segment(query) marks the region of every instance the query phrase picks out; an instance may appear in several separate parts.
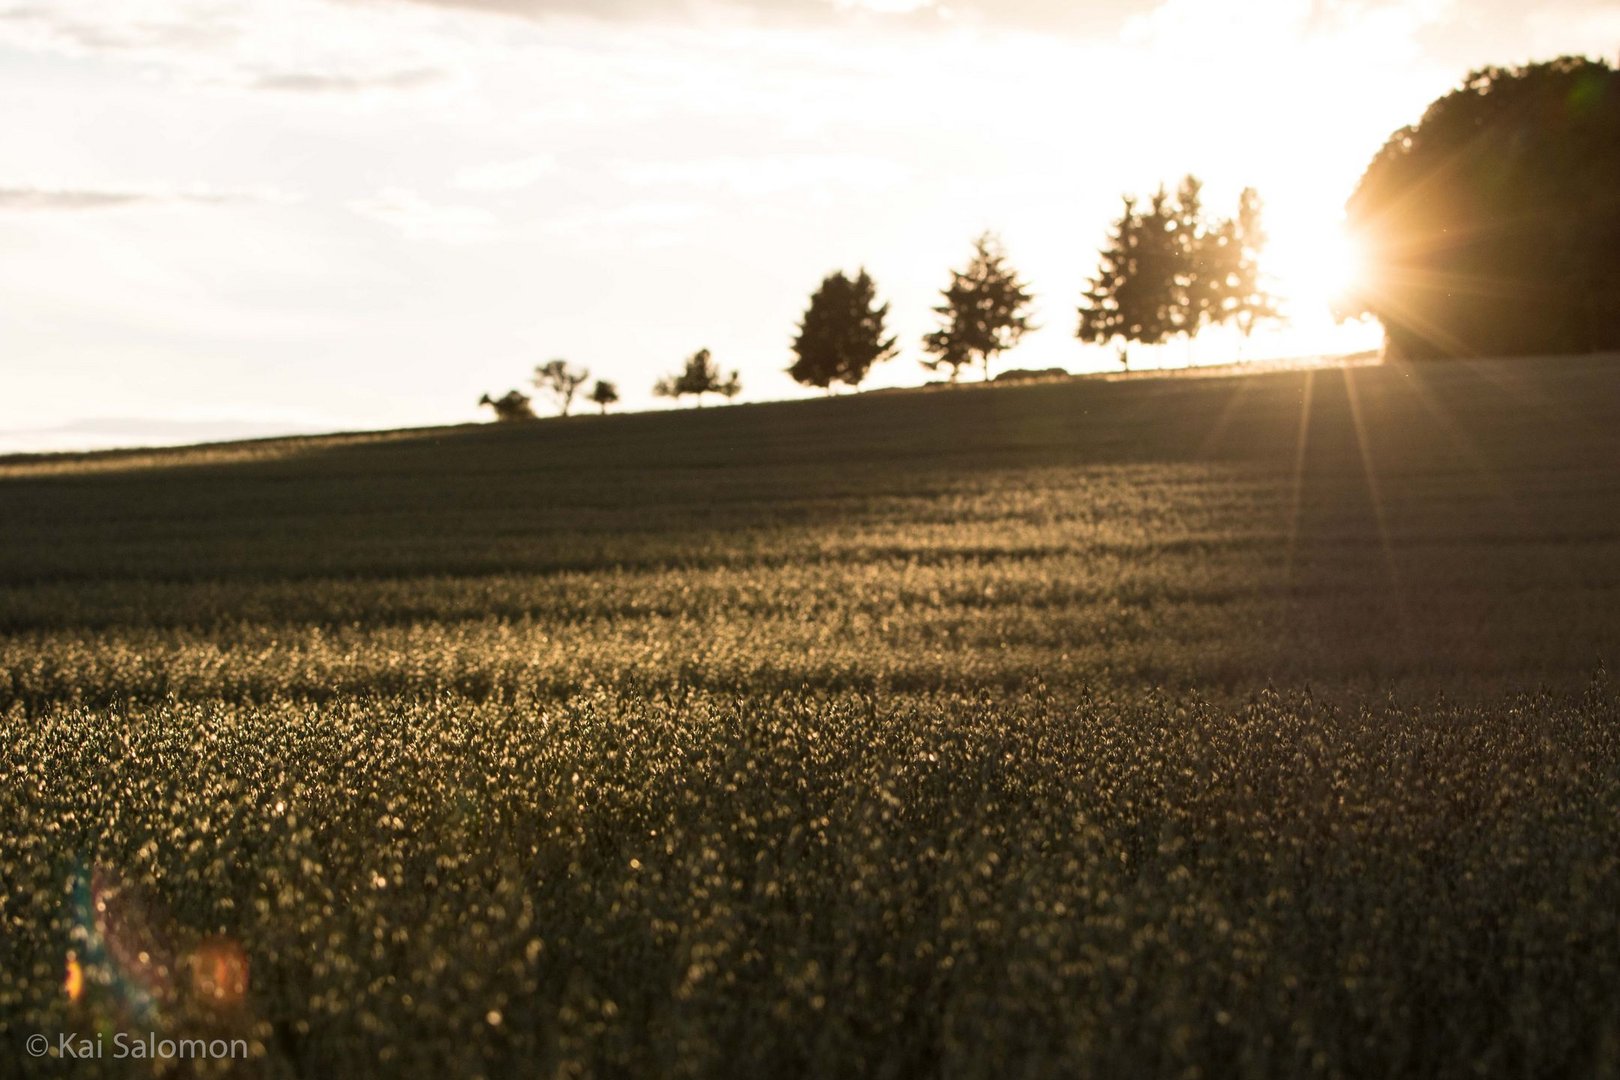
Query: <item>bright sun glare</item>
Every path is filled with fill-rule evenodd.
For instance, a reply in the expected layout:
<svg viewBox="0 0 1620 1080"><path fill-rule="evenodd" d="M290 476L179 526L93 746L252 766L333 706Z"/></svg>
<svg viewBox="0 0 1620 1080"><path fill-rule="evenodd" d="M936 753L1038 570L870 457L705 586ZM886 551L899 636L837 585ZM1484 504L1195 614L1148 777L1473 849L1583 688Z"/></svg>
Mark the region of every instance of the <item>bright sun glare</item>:
<svg viewBox="0 0 1620 1080"><path fill-rule="evenodd" d="M1267 251L1262 254L1262 263L1273 277L1275 291L1303 316L1314 317L1325 314L1357 288L1363 272L1363 258L1357 246L1338 224L1314 230L1295 228L1274 235Z"/></svg>

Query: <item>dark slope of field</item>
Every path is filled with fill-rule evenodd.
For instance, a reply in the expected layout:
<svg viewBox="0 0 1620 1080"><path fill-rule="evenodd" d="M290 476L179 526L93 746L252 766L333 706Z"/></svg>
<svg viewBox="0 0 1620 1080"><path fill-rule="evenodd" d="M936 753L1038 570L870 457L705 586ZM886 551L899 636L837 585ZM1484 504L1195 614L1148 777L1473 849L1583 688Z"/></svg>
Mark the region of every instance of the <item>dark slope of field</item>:
<svg viewBox="0 0 1620 1080"><path fill-rule="evenodd" d="M275 624L330 626L527 618L546 624L726 611L747 590L752 611L842 625L842 647L890 656L888 675L925 685L941 667L919 653L951 638L1017 652L995 677L1017 681L1057 664L1076 675L1240 688L1276 679L1436 681L1454 689L1580 680L1616 655L1620 617L1620 359L1599 357L1336 369L1205 380L1098 381L892 394L797 403L50 459L13 459L0 470L0 628L16 631ZM788 633L759 647L822 656L831 645ZM748 681L747 668L706 663L705 679ZM882 682L886 672L853 662L836 677Z"/></svg>
<svg viewBox="0 0 1620 1080"><path fill-rule="evenodd" d="M1174 380L998 387L490 428L313 439L3 465L0 516L0 1077L398 1077L979 1078L1162 1077L1450 1080L1620 1075L1620 706L1611 678L1620 639L1620 358L1588 358ZM21 1058L31 1033L242 1037L252 1059L219 1067Z"/></svg>

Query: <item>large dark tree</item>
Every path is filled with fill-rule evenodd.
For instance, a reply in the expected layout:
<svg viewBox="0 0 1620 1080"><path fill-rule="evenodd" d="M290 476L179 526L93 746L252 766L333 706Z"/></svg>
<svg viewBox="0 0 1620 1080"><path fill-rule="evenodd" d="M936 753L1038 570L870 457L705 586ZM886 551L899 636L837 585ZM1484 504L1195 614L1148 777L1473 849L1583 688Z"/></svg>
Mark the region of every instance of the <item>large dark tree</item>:
<svg viewBox="0 0 1620 1080"><path fill-rule="evenodd" d="M875 285L864 268L853 279L840 272L827 276L813 295L793 347L797 359L787 372L802 385L828 389L837 381L853 387L862 382L874 364L895 356L896 339L886 333L887 304L877 304Z"/></svg>
<svg viewBox="0 0 1620 1080"><path fill-rule="evenodd" d="M966 269L952 272L951 283L943 290L944 302L933 310L940 316L942 327L924 337L924 347L932 359L922 361L930 370L949 367L951 381L956 381L962 367L978 361L988 382L992 358L1016 345L1022 335L1033 328L1029 311L1033 297L1009 263L995 234L985 233L975 241L973 257Z"/></svg>
<svg viewBox="0 0 1620 1080"><path fill-rule="evenodd" d="M1349 224L1365 255L1367 274L1351 310L1371 312L1383 322L1392 353L1410 358L1585 351L1620 347L1620 76L1605 62L1566 57L1515 69L1489 68L1472 73L1460 88L1433 102L1418 123L1396 132L1369 165L1347 207Z"/></svg>

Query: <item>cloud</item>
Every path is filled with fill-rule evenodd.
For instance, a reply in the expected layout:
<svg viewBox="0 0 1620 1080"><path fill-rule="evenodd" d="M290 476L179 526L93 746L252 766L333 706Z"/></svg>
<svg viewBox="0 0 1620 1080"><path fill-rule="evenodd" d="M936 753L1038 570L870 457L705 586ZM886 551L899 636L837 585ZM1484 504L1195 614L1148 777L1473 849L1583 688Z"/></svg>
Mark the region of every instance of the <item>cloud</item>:
<svg viewBox="0 0 1620 1080"><path fill-rule="evenodd" d="M466 191L493 192L515 191L531 187L543 178L556 172L559 164L553 156L541 154L510 160L490 162L466 168L458 172L453 181L453 186Z"/></svg>
<svg viewBox="0 0 1620 1080"><path fill-rule="evenodd" d="M155 51L175 48L200 51L220 47L233 35L229 22L216 5L163 3L156 0L129 0L115 16L112 8L99 8L94 2L71 5L24 3L0 8L0 26L19 44L73 53Z"/></svg>
<svg viewBox="0 0 1620 1080"><path fill-rule="evenodd" d="M419 67L371 74L331 73L302 71L263 74L250 81L250 88L266 90L322 94L333 93L356 93L374 90L407 90L434 84L444 80L447 73L437 68Z"/></svg>
<svg viewBox="0 0 1620 1080"><path fill-rule="evenodd" d="M1525 13L1528 43L1533 54L1543 56L1566 52L1597 52L1605 50L1620 40L1620 3L1604 3L1577 10L1569 10L1546 4L1538 5Z"/></svg>
<svg viewBox="0 0 1620 1080"><path fill-rule="evenodd" d="M202 188L175 190L151 189L72 188L21 186L0 186L0 210L41 211L88 211L141 205L184 204L215 205L235 203L284 203L295 201L294 197L272 190L221 190Z"/></svg>
<svg viewBox="0 0 1620 1080"><path fill-rule="evenodd" d="M908 173L893 161L857 155L803 154L768 156L730 156L679 162L651 162L634 164L622 170L624 179L633 185L658 188L681 187L723 192L746 198L765 196L806 189L880 190L895 187L905 180Z"/></svg>
<svg viewBox="0 0 1620 1080"><path fill-rule="evenodd" d="M829 0L718 0L712 3L701 0L402 0L410 3L496 15L532 18L565 17L582 17L606 21L621 21L660 18L679 20L711 14L758 13L792 15L830 11L835 8Z"/></svg>
<svg viewBox="0 0 1620 1080"><path fill-rule="evenodd" d="M675 21L741 19L758 22L794 22L863 19L920 27L938 27L964 24L1034 30L1091 32L1115 30L1143 7L1139 0L1093 0L1084 4L1065 0L401 0L409 3L501 15L541 19L560 16L610 21L647 20Z"/></svg>
<svg viewBox="0 0 1620 1080"><path fill-rule="evenodd" d="M57 190L21 187L0 188L0 209L54 211L92 210L151 201L150 197L139 193L118 191L76 190Z"/></svg>
<svg viewBox="0 0 1620 1080"><path fill-rule="evenodd" d="M454 35L442 33L447 17L420 5L337 2L333 0L281 0L269 5L246 0L76 0L72 3L0 2L0 44L35 52L70 56L104 55L141 62L192 83L284 92L336 94L415 89L445 80L459 52Z"/></svg>
<svg viewBox="0 0 1620 1080"><path fill-rule="evenodd" d="M456 243L474 242L492 237L498 220L492 213L480 207L431 203L412 190L400 188L387 188L369 197L351 202L350 209L359 215L395 228L411 239Z"/></svg>
<svg viewBox="0 0 1620 1080"><path fill-rule="evenodd" d="M572 242L582 242L597 247L609 246L637 250L670 249L691 243L694 230L713 220L716 212L714 207L689 200L671 199L649 199L579 208L550 218L545 224L545 231L553 236Z"/></svg>

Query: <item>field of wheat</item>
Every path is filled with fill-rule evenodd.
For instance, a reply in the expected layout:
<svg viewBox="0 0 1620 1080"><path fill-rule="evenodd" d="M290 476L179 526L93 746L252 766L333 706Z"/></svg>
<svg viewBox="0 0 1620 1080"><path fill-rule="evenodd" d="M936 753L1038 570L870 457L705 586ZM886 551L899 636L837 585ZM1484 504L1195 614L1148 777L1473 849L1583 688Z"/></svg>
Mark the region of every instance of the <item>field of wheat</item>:
<svg viewBox="0 0 1620 1080"><path fill-rule="evenodd" d="M1620 1076L1620 693L1620 358L1605 356L873 394L827 401L0 462L0 1076L979 1077ZM60 1032L241 1038L247 1056L202 1062L71 1058L56 1051ZM23 1040L43 1032L54 1050L33 1059Z"/></svg>

